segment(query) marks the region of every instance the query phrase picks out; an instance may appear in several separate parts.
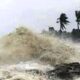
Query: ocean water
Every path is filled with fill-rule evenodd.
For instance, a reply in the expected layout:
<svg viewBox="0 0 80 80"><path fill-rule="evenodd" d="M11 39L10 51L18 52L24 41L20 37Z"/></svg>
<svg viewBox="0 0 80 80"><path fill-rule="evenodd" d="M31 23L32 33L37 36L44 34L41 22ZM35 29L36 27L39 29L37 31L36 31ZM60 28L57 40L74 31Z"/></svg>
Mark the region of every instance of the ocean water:
<svg viewBox="0 0 80 80"><path fill-rule="evenodd" d="M76 43L72 42L74 41L61 39L55 36L51 36L47 34L36 34L26 29L26 30L21 28L21 29L18 30L11 33L7 35L6 35L0 39L0 79L3 80L47 80L49 79L48 76L45 75L46 72L55 68L53 67L57 64L67 63L74 62L80 62L80 43ZM55 79L58 80L58 78ZM76 79L78 78L74 78ZM37 73L39 74L36 74ZM78 79L79 80L79 77Z"/></svg>

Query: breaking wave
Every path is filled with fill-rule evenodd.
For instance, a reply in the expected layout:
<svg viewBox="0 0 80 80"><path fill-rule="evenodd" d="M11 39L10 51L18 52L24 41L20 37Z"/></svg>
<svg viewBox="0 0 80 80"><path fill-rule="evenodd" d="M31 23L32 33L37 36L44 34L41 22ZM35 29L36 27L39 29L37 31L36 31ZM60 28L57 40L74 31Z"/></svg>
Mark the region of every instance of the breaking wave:
<svg viewBox="0 0 80 80"><path fill-rule="evenodd" d="M36 74L34 75L29 73L29 74L24 71L35 69L33 70L37 70L36 69L44 73L49 70L53 69L54 68L53 66L57 64L67 63L72 62L80 62L80 48L79 44L71 42L70 40L64 41L66 40L61 40L61 39L55 36L51 36L47 34L38 34L34 33L27 29L23 27L19 27L21 28L18 28L13 32L7 35L6 35L0 39L0 66L1 64L0 69L0 79L7 80L48 80L46 76L44 75L39 75L35 76Z"/></svg>
<svg viewBox="0 0 80 80"><path fill-rule="evenodd" d="M52 36L40 34L36 34L32 32L25 28L21 27L17 29L13 32L5 36L0 39L0 64L7 64L18 63L22 61L25 62L30 60L34 60L38 61L37 60L42 62L46 64L49 64L53 65L63 63L69 62L73 61L70 59L75 58L74 56L76 53L74 49L75 48L71 46L73 45L68 45L68 43L63 40L60 40L59 38Z"/></svg>

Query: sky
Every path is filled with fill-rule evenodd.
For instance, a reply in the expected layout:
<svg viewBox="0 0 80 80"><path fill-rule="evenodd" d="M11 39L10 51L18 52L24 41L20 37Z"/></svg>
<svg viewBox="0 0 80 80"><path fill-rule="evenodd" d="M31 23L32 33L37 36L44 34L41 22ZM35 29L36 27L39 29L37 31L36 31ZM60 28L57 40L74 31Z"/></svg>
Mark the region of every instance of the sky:
<svg viewBox="0 0 80 80"><path fill-rule="evenodd" d="M66 14L69 18L70 23L67 27L66 25L67 31L71 31L73 27L74 28L78 28L77 27L75 20L76 20L75 15L75 10L80 10L80 0L0 0L0 36L1 36L13 31L16 27L23 26L25 26L30 29L36 32L41 32L43 30L47 30L48 28L48 26L52 26L57 30L59 30L59 24L56 23L57 18L59 17L61 13L66 13Z"/></svg>

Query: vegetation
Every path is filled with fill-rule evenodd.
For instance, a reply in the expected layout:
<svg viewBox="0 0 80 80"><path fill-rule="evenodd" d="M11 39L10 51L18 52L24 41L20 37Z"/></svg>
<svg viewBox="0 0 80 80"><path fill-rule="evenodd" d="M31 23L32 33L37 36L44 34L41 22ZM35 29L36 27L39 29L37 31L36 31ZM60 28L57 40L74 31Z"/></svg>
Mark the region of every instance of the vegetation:
<svg viewBox="0 0 80 80"><path fill-rule="evenodd" d="M73 40L80 41L80 31L79 27L80 23L80 11L75 11L75 15L77 24L77 29L73 28L71 32L67 32L66 29L66 27L65 26L69 23L71 22L69 21L67 15L65 13L61 13L59 18L57 18L57 23L61 24L60 25L60 27L59 31L55 30L54 27L49 27L49 34L52 35L54 34L55 35L61 38L65 38L63 39L69 38ZM47 33L47 31L44 31L44 33Z"/></svg>
<svg viewBox="0 0 80 80"><path fill-rule="evenodd" d="M67 20L68 18L65 13L62 13L58 19L56 20L58 20L57 23L60 23L60 32L62 32L62 30L66 29L65 25L66 25L70 22Z"/></svg>
<svg viewBox="0 0 80 80"><path fill-rule="evenodd" d="M78 29L79 31L80 19L80 11L75 11L76 20Z"/></svg>

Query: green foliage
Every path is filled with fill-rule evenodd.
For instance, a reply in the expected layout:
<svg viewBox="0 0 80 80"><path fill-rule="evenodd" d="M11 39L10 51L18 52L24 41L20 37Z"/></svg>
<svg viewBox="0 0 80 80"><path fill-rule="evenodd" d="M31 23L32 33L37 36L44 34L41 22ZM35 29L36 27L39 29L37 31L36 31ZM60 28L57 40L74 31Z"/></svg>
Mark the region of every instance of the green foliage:
<svg viewBox="0 0 80 80"><path fill-rule="evenodd" d="M62 32L62 30L66 29L65 25L66 25L70 22L67 20L68 18L65 13L62 13L58 19L57 18L57 23L60 23L60 32Z"/></svg>
<svg viewBox="0 0 80 80"><path fill-rule="evenodd" d="M80 30L76 29L73 29L72 31L72 35L74 39L76 39L80 38Z"/></svg>
<svg viewBox="0 0 80 80"><path fill-rule="evenodd" d="M80 19L80 11L75 11L76 20L78 29L79 31Z"/></svg>

